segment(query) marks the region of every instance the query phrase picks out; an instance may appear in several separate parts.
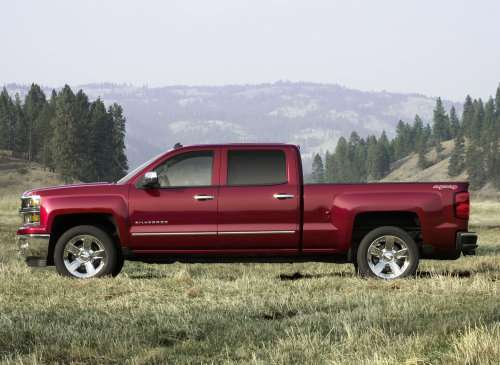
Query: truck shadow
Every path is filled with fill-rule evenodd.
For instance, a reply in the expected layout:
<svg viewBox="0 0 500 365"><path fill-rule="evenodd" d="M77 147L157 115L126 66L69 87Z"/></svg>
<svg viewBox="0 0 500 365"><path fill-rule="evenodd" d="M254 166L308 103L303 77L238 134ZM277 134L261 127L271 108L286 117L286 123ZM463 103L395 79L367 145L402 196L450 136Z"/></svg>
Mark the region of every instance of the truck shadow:
<svg viewBox="0 0 500 365"><path fill-rule="evenodd" d="M278 278L282 281L293 281L306 279L335 278L349 278L358 276L353 272L337 272L312 274L308 273L295 272L291 274L279 274ZM415 278L426 279L430 279L439 276L458 278L470 278L475 274L468 270L453 270L451 271L445 270L443 271L418 271L415 276ZM146 273L132 273L128 274L128 278L133 279L159 279L172 277L168 273L152 272L148 272Z"/></svg>
<svg viewBox="0 0 500 365"><path fill-rule="evenodd" d="M280 274L278 278L282 281L293 281L303 279L315 279L329 277L353 277L355 273L343 272L324 273L320 274L312 274L296 272L292 274Z"/></svg>
<svg viewBox="0 0 500 365"><path fill-rule="evenodd" d="M337 272L332 273L314 274L296 272L292 274L280 274L278 278L282 281L292 281L306 279L315 279L329 277L336 277L343 278L352 277L356 276L355 273ZM438 276L444 276L456 278L469 278L473 276L472 272L467 270L451 271L444 270L446 271L418 271L415 276L417 278L434 278Z"/></svg>

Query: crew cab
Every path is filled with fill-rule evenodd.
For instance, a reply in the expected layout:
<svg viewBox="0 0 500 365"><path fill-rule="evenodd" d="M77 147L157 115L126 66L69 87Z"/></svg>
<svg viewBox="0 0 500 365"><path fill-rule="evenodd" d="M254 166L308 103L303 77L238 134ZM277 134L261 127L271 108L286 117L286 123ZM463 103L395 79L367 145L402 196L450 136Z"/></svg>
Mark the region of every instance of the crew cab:
<svg viewBox="0 0 500 365"><path fill-rule="evenodd" d="M223 145L201 145L175 148L143 164L115 183L80 184L36 189L24 193L21 198L22 225L17 232L19 248L30 266L54 265L60 274L78 278L88 278L119 274L126 259L148 262L280 262L314 261L352 263L359 274L385 279L392 279L415 275L420 259L457 259L462 255L475 255L477 235L468 231L469 207L468 183L383 183L361 184L304 184L299 147L286 144L227 144Z"/></svg>

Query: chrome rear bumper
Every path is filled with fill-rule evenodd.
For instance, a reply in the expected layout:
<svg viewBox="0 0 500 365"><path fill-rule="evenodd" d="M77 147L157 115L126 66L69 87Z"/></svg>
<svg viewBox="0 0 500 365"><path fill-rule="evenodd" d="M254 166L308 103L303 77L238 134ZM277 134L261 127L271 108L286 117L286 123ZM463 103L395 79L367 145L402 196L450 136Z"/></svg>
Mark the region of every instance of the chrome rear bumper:
<svg viewBox="0 0 500 365"><path fill-rule="evenodd" d="M49 246L50 236L49 234L26 234L22 235L17 235L17 242L19 250L20 255L25 258L26 262L29 266L39 267L47 265L48 250Z"/></svg>

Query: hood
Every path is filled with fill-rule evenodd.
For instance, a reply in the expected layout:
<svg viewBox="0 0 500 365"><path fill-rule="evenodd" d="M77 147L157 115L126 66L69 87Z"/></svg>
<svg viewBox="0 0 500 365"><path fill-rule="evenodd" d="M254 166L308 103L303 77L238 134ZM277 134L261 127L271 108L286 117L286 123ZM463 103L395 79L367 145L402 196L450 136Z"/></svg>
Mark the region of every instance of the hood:
<svg viewBox="0 0 500 365"><path fill-rule="evenodd" d="M106 187L117 186L113 183L103 182L97 182L95 183L83 183L62 185L47 187L38 188L30 190L24 192L23 195L27 197L33 195L52 195L60 192L63 193L71 193L81 191L86 191L94 189L99 189Z"/></svg>

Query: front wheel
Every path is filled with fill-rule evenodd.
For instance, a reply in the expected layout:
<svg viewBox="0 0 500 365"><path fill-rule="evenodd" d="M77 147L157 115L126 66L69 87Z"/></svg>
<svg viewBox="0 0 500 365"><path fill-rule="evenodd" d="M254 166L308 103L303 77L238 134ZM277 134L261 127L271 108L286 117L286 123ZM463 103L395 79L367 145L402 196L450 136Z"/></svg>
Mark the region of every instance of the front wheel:
<svg viewBox="0 0 500 365"><path fill-rule="evenodd" d="M357 264L359 273L363 276L369 276L389 280L415 275L419 262L419 251L415 242L407 232L397 227L386 226L378 228L371 231L364 237L359 246L357 252Z"/></svg>
<svg viewBox="0 0 500 365"><path fill-rule="evenodd" d="M55 246L54 253L54 263L58 272L62 275L77 278L84 279L118 274L120 268L120 256L116 247L111 238L106 232L95 226L78 226L70 229L60 236Z"/></svg>

